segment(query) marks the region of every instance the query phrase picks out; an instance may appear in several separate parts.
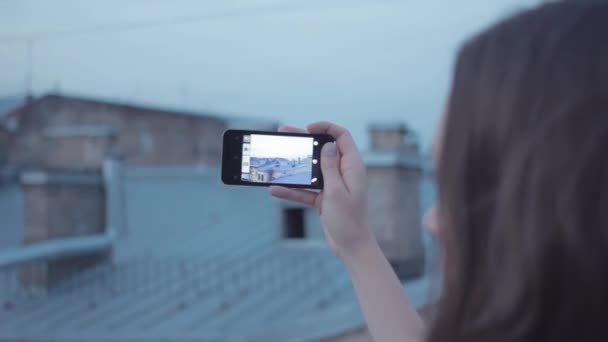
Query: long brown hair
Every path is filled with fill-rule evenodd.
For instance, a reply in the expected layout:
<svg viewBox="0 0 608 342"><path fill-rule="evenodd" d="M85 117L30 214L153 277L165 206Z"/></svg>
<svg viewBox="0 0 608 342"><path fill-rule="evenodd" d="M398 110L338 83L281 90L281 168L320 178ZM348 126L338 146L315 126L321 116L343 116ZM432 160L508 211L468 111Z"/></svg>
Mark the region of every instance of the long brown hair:
<svg viewBox="0 0 608 342"><path fill-rule="evenodd" d="M608 341L608 4L583 1L546 4L508 19L478 35L464 45L457 60L438 168L439 206L444 265L442 292L428 338L431 342L462 341Z"/></svg>

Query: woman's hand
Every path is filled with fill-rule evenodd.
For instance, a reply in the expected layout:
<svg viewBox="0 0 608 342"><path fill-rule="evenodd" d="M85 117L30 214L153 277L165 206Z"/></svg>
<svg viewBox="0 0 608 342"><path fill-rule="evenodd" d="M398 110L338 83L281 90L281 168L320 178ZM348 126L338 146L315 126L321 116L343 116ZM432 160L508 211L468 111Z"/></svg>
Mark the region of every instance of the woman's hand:
<svg viewBox="0 0 608 342"><path fill-rule="evenodd" d="M321 166L324 182L324 188L322 192L318 192L274 186L270 187L270 192L273 196L307 205L315 208L320 215L326 239L336 254L343 259L355 254L362 246L376 241L368 223L367 189L368 185L365 166L350 133L345 129L337 125L327 122L318 122L309 125L306 130L289 127L280 127L279 132L308 132L316 134L328 134L335 138L336 143L328 143L323 146L321 154Z"/></svg>
<svg viewBox="0 0 608 342"><path fill-rule="evenodd" d="M324 179L324 189L321 193L273 186L269 190L274 196L312 206L319 212L327 241L336 253L345 263L349 271L358 299L374 341L423 341L424 326L414 306L406 295L400 282L378 245L368 223L367 206L367 185L366 169L350 134L346 129L327 122L320 122L307 126L310 133L326 133L336 138L336 144L330 143L324 145L321 154L321 167ZM286 132L306 132L306 131L283 126L279 131Z"/></svg>

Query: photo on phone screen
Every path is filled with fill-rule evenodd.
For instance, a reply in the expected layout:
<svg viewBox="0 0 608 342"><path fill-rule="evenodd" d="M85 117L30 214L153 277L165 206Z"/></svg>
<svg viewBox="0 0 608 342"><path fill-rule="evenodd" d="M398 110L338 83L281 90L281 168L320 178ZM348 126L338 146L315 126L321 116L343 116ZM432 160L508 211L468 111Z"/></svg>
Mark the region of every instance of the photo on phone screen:
<svg viewBox="0 0 608 342"><path fill-rule="evenodd" d="M270 185L275 184L296 187L322 188L322 177L320 169L320 150L323 144L332 140L330 136L322 135L243 131L231 130L225 133L224 142L224 154L222 166L222 178L226 184L253 185Z"/></svg>
<svg viewBox="0 0 608 342"><path fill-rule="evenodd" d="M241 180L246 181L264 183L291 184L300 184L302 185L314 183L317 181L313 176L312 170L313 162L313 149L314 139L311 137L291 137L252 134L243 136L242 167L242 175Z"/></svg>

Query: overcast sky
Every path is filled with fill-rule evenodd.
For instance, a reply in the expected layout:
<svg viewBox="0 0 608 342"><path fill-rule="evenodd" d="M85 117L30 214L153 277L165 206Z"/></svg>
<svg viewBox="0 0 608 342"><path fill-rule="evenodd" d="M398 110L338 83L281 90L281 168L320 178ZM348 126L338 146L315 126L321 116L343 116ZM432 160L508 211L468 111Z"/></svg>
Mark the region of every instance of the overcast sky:
<svg viewBox="0 0 608 342"><path fill-rule="evenodd" d="M301 126L311 121L323 119L333 120L350 128L361 145L366 144L365 126L372 121L405 121L418 132L425 146L429 143L445 101L455 51L464 39L492 21L538 2L534 0L467 0L463 1L377 0L71 0L0 0L0 96L23 93L26 88L27 40L32 40L32 83L35 94L40 95L51 91L186 110L209 111L231 115L272 119L288 124Z"/></svg>

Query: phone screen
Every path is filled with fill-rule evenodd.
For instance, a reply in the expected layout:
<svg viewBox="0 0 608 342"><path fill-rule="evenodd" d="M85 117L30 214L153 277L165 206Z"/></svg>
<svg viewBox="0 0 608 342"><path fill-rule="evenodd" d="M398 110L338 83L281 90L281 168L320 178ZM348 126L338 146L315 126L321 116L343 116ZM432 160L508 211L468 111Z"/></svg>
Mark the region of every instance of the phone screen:
<svg viewBox="0 0 608 342"><path fill-rule="evenodd" d="M313 165L318 165L318 160L313 157L314 148L320 144L314 137L290 136L255 134L244 134L242 140L241 181L255 183L280 184L315 185L319 181L313 170Z"/></svg>

